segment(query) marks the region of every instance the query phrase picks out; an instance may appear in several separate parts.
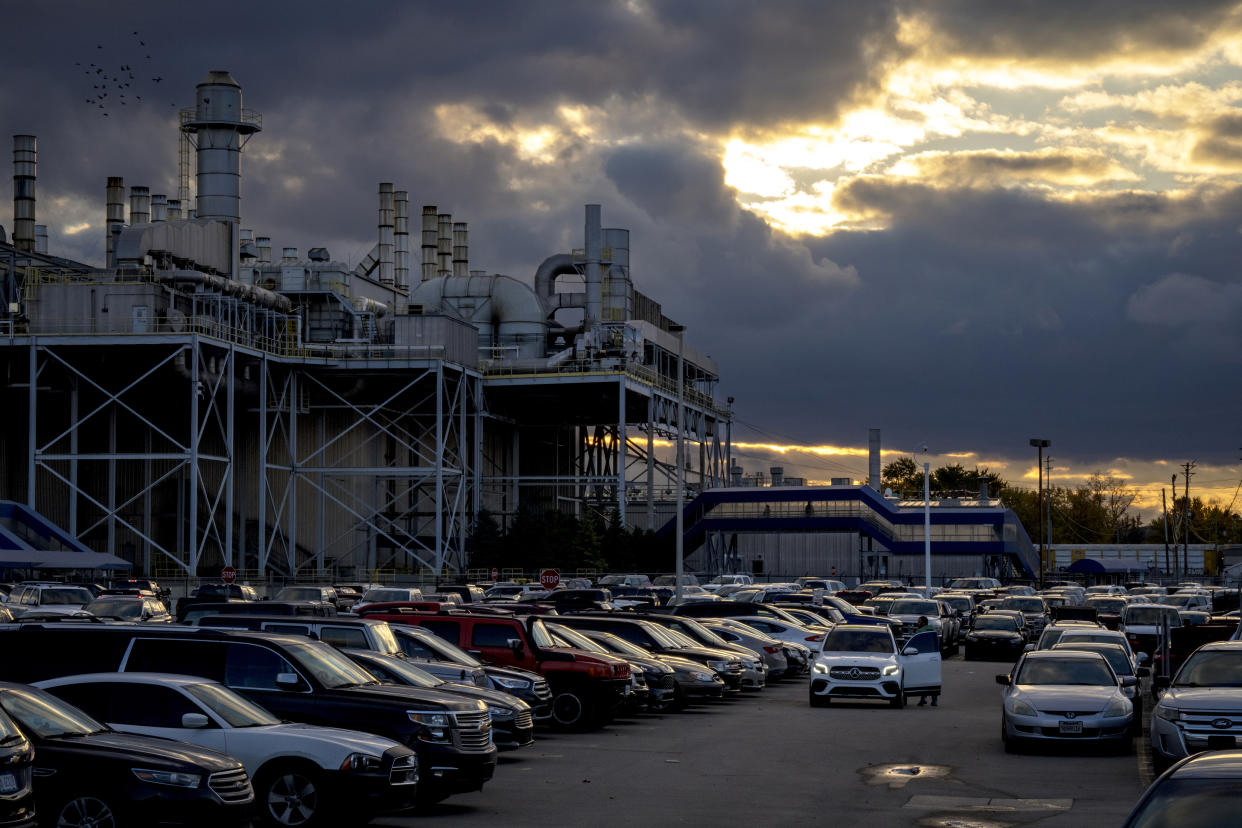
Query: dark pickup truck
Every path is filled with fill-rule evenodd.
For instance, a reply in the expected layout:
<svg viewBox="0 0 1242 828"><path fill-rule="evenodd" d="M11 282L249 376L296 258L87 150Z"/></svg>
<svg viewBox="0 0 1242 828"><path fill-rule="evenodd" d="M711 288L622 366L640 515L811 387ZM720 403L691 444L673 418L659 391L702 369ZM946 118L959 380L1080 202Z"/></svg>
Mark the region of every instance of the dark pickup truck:
<svg viewBox="0 0 1242 828"><path fill-rule="evenodd" d="M255 601L259 600L259 596L256 590L249 585L232 583L211 583L201 585L189 595L179 599L176 603L175 614L178 622L183 621L190 607L196 604L211 602L232 602Z"/></svg>
<svg viewBox="0 0 1242 828"><path fill-rule="evenodd" d="M165 672L205 677L224 684L283 719L374 733L405 744L418 754L420 770L417 801L429 805L453 794L479 790L492 778L497 760L486 703L432 690L381 684L330 645L298 636L166 626L132 625L25 624L0 626L0 679L27 683L74 674L94 672Z"/></svg>
<svg viewBox="0 0 1242 828"><path fill-rule="evenodd" d="M546 678L552 692L552 723L564 729L582 730L601 726L611 720L630 689L630 668L627 660L604 654L557 646L539 615L477 614L446 610L435 614L415 613L368 613L367 617L385 620L393 624L412 624L428 629L447 641L486 662L532 671Z"/></svg>

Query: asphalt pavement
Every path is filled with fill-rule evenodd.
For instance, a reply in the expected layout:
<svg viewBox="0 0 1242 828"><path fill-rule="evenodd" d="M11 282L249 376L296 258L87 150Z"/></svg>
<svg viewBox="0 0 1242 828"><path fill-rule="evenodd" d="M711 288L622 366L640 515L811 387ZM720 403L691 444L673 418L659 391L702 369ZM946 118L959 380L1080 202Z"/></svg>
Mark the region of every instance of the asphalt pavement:
<svg viewBox="0 0 1242 828"><path fill-rule="evenodd" d="M1087 749L1083 744L1017 755L1005 754L1000 739L1000 690L993 677L1010 669L1005 663L963 662L958 656L943 663L944 693L937 707L890 708L887 704L834 702L829 708L810 709L807 678L791 680L739 698L682 712L622 719L595 733L563 734L540 731L534 746L502 755L496 775L482 792L455 796L423 815L381 818L378 825L515 826L582 825L594 826L744 824L749 826L840 825L999 828L1029 825L1075 827L1120 825L1149 782L1141 738L1134 740L1135 750L1123 755Z"/></svg>

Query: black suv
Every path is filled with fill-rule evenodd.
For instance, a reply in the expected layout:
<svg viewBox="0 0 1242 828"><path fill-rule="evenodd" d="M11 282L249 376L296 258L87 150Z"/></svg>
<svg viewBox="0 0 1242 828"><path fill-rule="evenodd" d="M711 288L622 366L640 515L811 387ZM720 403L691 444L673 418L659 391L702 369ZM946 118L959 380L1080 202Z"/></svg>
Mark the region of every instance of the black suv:
<svg viewBox="0 0 1242 828"><path fill-rule="evenodd" d="M212 827L248 826L254 797L250 781L241 763L231 756L180 742L113 731L74 707L41 690L0 681L0 706L35 743L34 788L37 805L45 825L78 827L111 825L126 826L171 825Z"/></svg>
<svg viewBox="0 0 1242 828"><path fill-rule="evenodd" d="M430 804L457 793L479 790L494 774L497 750L493 743L486 703L432 690L382 685L330 645L298 636L181 627L57 624L27 624L0 626L0 678L29 682L88 672L162 672L201 676L224 684L283 719L374 733L403 743L416 751L420 764L419 803Z"/></svg>

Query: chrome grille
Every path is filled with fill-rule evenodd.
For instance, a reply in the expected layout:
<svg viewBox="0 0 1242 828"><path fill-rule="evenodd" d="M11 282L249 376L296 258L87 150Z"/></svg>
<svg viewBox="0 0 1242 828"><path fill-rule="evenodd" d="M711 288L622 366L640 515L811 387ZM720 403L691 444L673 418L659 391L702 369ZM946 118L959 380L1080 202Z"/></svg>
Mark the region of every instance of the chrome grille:
<svg viewBox="0 0 1242 828"><path fill-rule="evenodd" d="M666 674L661 676L658 682L655 686L659 689L671 690L675 689L676 683L674 674Z"/></svg>
<svg viewBox="0 0 1242 828"><path fill-rule="evenodd" d="M513 721L515 729L527 729L533 727L533 717L531 711L527 709L516 714Z"/></svg>
<svg viewBox="0 0 1242 828"><path fill-rule="evenodd" d="M1237 737L1242 734L1242 713L1237 710L1229 711L1211 711L1183 710L1179 725L1188 740L1195 740L1196 744L1201 741L1205 744L1208 737L1226 735ZM1229 720L1229 726L1221 728L1215 727L1212 722Z"/></svg>
<svg viewBox="0 0 1242 828"><path fill-rule="evenodd" d="M553 695L550 689L548 682L544 679L538 679L534 682L533 689L534 696L542 701L550 701Z"/></svg>
<svg viewBox="0 0 1242 828"><path fill-rule="evenodd" d="M454 714L457 725L454 735L457 747L465 751L483 752L489 748L492 743L490 715L485 711L475 713L458 713Z"/></svg>
<svg viewBox="0 0 1242 828"><path fill-rule="evenodd" d="M1039 710L1042 714L1066 718L1084 718L1099 715L1100 711L1098 710L1085 711L1079 710Z"/></svg>
<svg viewBox="0 0 1242 828"><path fill-rule="evenodd" d="M227 803L235 803L248 802L253 799L253 793L250 781L244 769L239 768L235 770L218 772L210 775L208 779L208 787L223 801Z"/></svg>
<svg viewBox="0 0 1242 828"><path fill-rule="evenodd" d="M829 674L832 679L843 680L874 681L880 677L880 669L873 667L843 667L831 667Z"/></svg>
<svg viewBox="0 0 1242 828"><path fill-rule="evenodd" d="M415 755L396 757L389 774L389 782L393 785L409 785L418 783L418 761Z"/></svg>

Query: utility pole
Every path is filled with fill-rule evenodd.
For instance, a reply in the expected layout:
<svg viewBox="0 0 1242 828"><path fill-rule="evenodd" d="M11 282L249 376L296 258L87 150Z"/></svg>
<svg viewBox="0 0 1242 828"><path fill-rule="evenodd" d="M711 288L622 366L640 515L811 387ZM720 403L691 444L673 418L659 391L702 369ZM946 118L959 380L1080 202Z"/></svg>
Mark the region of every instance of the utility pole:
<svg viewBox="0 0 1242 828"><path fill-rule="evenodd" d="M1185 522L1183 538L1183 573L1188 572L1188 549L1190 528L1191 512L1191 502L1189 498L1189 483L1192 471L1196 464L1194 461L1188 461L1184 466L1184 472Z"/></svg>
<svg viewBox="0 0 1242 828"><path fill-rule="evenodd" d="M1176 554L1181 524L1180 513L1177 508L1176 497L1176 473L1171 475L1171 489L1174 502L1174 523L1173 544L1174 572L1176 580L1182 580L1180 565L1180 560Z"/></svg>
<svg viewBox="0 0 1242 828"><path fill-rule="evenodd" d="M1046 470L1044 485L1047 495L1044 499L1044 507L1046 511L1046 532L1047 544L1049 548L1053 545L1052 526L1051 515L1052 511L1051 478L1051 467L1053 458L1050 456L1045 458Z"/></svg>
<svg viewBox="0 0 1242 828"><path fill-rule="evenodd" d="M1162 509L1164 529L1165 563L1165 573L1170 572L1169 524L1168 514L1164 488L1162 486Z"/></svg>

